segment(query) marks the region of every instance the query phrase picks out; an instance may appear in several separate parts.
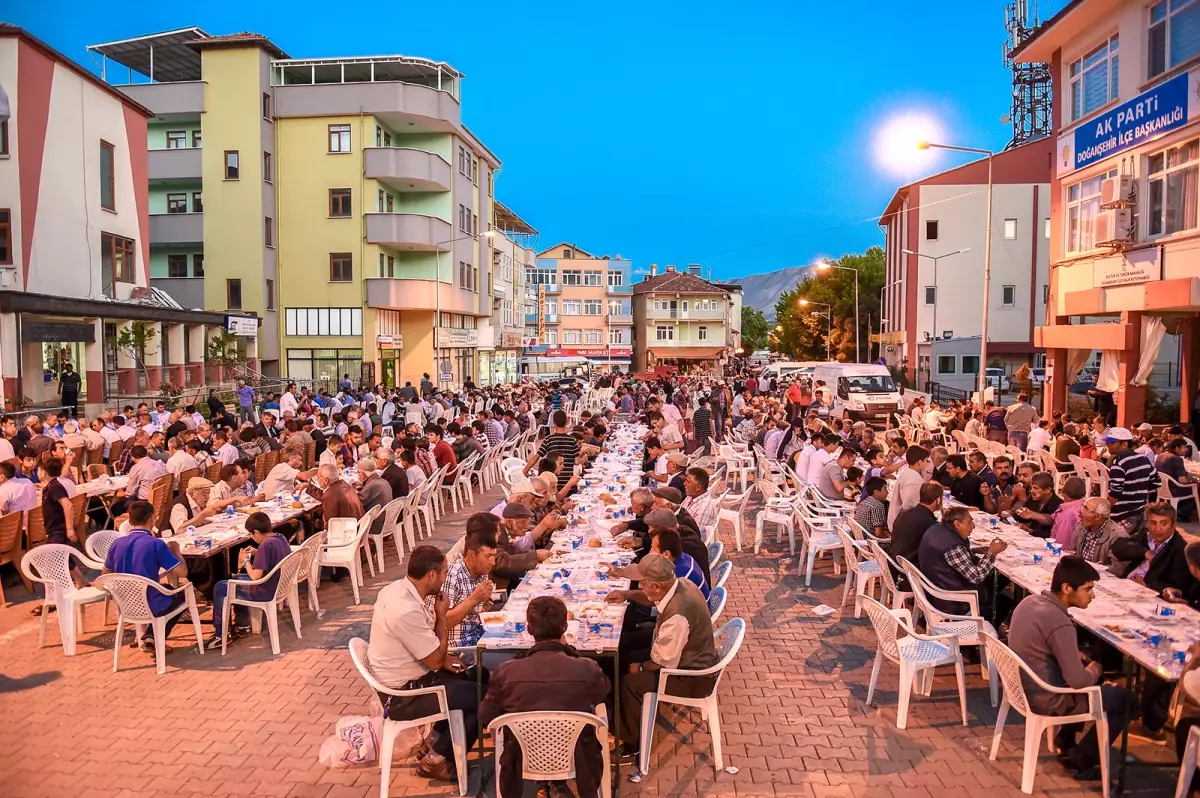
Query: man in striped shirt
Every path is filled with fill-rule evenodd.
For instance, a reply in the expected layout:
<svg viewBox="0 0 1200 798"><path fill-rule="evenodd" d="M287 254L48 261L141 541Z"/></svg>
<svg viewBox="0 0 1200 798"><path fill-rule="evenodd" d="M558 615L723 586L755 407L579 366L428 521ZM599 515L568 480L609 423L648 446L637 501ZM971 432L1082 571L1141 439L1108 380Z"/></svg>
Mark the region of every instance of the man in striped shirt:
<svg viewBox="0 0 1200 798"><path fill-rule="evenodd" d="M1111 427L1105 431L1103 440L1113 458L1109 467L1109 499L1112 504L1111 519L1123 529L1126 536L1133 536L1141 530L1144 524L1144 513L1147 503L1155 498L1160 481L1158 473L1152 461L1133 449L1133 434L1127 428Z"/></svg>
<svg viewBox="0 0 1200 798"><path fill-rule="evenodd" d="M527 461L526 473L530 472L540 459L561 454L563 461L563 466L557 477L558 490L564 489L574 473L574 467L581 450L580 442L567 429L568 418L565 412L560 409L553 412L552 419L554 432L542 441L540 448Z"/></svg>

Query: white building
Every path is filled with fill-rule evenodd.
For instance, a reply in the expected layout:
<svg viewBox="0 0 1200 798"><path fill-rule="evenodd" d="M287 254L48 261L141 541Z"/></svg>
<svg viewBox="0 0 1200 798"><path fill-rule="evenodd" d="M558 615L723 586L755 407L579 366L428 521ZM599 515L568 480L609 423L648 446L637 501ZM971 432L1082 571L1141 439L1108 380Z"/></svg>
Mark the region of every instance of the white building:
<svg viewBox="0 0 1200 798"><path fill-rule="evenodd" d="M535 252L526 246L537 234L536 230L497 200L494 204L495 214L494 230L498 233L492 237L493 258L492 281L492 316L479 319L478 383L482 385L512 383L518 379L526 311L526 292L525 270L534 268Z"/></svg>

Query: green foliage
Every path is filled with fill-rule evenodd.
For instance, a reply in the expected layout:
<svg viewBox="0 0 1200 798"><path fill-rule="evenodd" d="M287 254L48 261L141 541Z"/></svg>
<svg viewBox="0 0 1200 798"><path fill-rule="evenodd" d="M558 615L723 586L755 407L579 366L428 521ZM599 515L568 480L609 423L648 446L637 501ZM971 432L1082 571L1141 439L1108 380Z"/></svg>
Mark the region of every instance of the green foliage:
<svg viewBox="0 0 1200 798"><path fill-rule="evenodd" d="M769 323L761 311L749 306L743 306L741 310L741 345L747 355L768 347L768 337L771 329Z"/></svg>
<svg viewBox="0 0 1200 798"><path fill-rule="evenodd" d="M150 383L146 361L147 357L157 351L155 347L156 330L154 326L141 321L133 321L129 325L121 327L115 342L118 351L130 358L142 373L142 378L148 388Z"/></svg>
<svg viewBox="0 0 1200 798"><path fill-rule="evenodd" d="M238 362L238 343L236 334L225 331L218 331L208 342L206 354L206 359L210 364L222 366L229 366Z"/></svg>
<svg viewBox="0 0 1200 798"><path fill-rule="evenodd" d="M773 332L777 350L794 360L825 360L827 337L832 358L842 362L852 362L856 359L855 342L855 273L846 269L856 269L858 273L859 338L863 358L868 360L870 351L868 331L878 332L880 328L880 293L885 280L884 250L874 245L862 254L845 254L835 262L844 268L816 271L802 279L792 291L783 292L776 304L777 327ZM832 324L823 316L825 308L820 305L829 305L832 313ZM806 299L813 304L801 306L800 299Z"/></svg>

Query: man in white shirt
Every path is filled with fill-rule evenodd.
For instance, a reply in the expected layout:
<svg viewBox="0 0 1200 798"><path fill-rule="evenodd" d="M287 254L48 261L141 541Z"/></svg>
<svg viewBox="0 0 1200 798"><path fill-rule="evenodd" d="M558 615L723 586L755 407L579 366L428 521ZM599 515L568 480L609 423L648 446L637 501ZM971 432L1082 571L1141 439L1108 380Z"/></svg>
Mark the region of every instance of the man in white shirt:
<svg viewBox="0 0 1200 798"><path fill-rule="evenodd" d="M901 511L915 506L920 500L920 487L925 482L924 471L930 453L924 448L917 446L909 446L905 453L906 465L897 472L895 485L889 505L888 520L889 530Z"/></svg>
<svg viewBox="0 0 1200 798"><path fill-rule="evenodd" d="M181 437L175 436L168 441L169 456L166 462L166 471L172 475L174 488L178 492L180 474L184 471L197 469L195 457L187 452Z"/></svg>
<svg viewBox="0 0 1200 798"><path fill-rule="evenodd" d="M15 456L15 452L11 443L7 438L0 437L0 461L9 460L13 459Z"/></svg>
<svg viewBox="0 0 1200 798"><path fill-rule="evenodd" d="M402 449L399 453L399 458L401 462L401 467L404 468L409 481L409 487L410 493L414 491L425 482L427 478L422 468L416 464L415 453L412 449Z"/></svg>
<svg viewBox="0 0 1200 798"><path fill-rule="evenodd" d="M231 432L224 428L220 428L213 433L213 444L215 448L215 455L216 459L222 466L226 466L234 464L240 459L240 454L237 447L229 440Z"/></svg>
<svg viewBox="0 0 1200 798"><path fill-rule="evenodd" d="M15 468L11 462L0 462L0 512L6 513L13 512L26 512L38 506L40 501L36 485L27 479L14 479Z"/></svg>
<svg viewBox="0 0 1200 798"><path fill-rule="evenodd" d="M808 440L804 443L803 447L798 455L794 471L797 476L807 481L808 466L812 456L816 449L814 441L815 436L810 436Z"/></svg>
<svg viewBox="0 0 1200 798"><path fill-rule="evenodd" d="M1029 453L1046 450L1052 438L1048 428L1048 423L1046 419L1039 419L1036 425L1030 430L1026 451Z"/></svg>
<svg viewBox="0 0 1200 798"><path fill-rule="evenodd" d="M303 472L299 470L303 464L304 455L302 449L289 447L281 451L281 461L275 466L270 471L257 492L259 497L270 499L283 491L292 491L296 486L296 482L309 482L316 469Z"/></svg>
<svg viewBox="0 0 1200 798"><path fill-rule="evenodd" d="M835 433L822 434L814 443L815 450L809 459L807 467L806 480L814 485L818 483L821 474L826 464L833 461L833 452L840 447L840 437Z"/></svg>
<svg viewBox="0 0 1200 798"><path fill-rule="evenodd" d="M666 452L681 451L684 447L683 438L676 424L671 422L662 412L655 417L654 423L657 431L657 436L662 447Z"/></svg>
<svg viewBox="0 0 1200 798"><path fill-rule="evenodd" d="M764 451L768 459L773 460L779 460L779 447L788 428L788 423L784 419L776 422L775 428L770 431L766 436L764 442Z"/></svg>
<svg viewBox="0 0 1200 798"><path fill-rule="evenodd" d="M285 391L280 398L280 416L290 411L294 416L298 409L298 401L295 393L296 387L295 383L288 383Z"/></svg>
<svg viewBox="0 0 1200 798"><path fill-rule="evenodd" d="M399 690L410 690L440 685L445 688L448 709L462 712L465 750L470 750L478 734L478 696L474 678L464 678L466 669L462 660L448 652L447 598L442 591L447 569L445 556L434 546L420 545L409 554L407 576L384 587L376 597L371 626L368 658L372 675L386 687ZM418 761L417 773L423 777L444 780L456 780L452 741L446 721L439 721L432 726L436 738L431 751ZM389 719L408 720L431 714L428 696L411 698L390 696L384 702L384 716Z"/></svg>
<svg viewBox="0 0 1200 798"><path fill-rule="evenodd" d="M122 441L127 441L133 437L138 430L136 419L131 417L122 424L114 426L114 430Z"/></svg>

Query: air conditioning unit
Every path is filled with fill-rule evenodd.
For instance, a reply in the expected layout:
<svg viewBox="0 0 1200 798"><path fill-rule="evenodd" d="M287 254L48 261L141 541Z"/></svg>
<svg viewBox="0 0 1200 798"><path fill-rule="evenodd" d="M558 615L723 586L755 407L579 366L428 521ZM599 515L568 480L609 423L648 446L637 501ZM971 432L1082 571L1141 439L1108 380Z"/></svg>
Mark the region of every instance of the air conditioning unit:
<svg viewBox="0 0 1200 798"><path fill-rule="evenodd" d="M1102 180L1101 189L1101 208L1127 207L1132 202L1134 182L1131 175L1124 174Z"/></svg>
<svg viewBox="0 0 1200 798"><path fill-rule="evenodd" d="M1132 241L1131 210L1127 208L1102 209L1094 220L1094 239L1096 247L1106 247L1117 248Z"/></svg>

